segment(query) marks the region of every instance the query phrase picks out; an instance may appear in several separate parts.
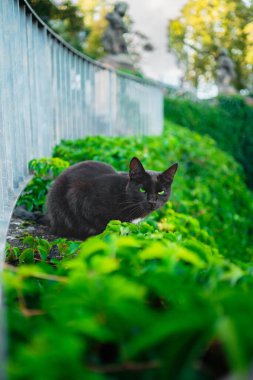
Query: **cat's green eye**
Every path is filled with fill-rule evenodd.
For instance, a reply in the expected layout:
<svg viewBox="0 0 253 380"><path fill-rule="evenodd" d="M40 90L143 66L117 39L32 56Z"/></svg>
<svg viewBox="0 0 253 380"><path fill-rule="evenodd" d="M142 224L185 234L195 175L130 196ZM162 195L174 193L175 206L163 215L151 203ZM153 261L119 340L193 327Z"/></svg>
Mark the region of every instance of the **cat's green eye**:
<svg viewBox="0 0 253 380"><path fill-rule="evenodd" d="M141 188L138 190L142 193L146 193L146 190L143 188Z"/></svg>
<svg viewBox="0 0 253 380"><path fill-rule="evenodd" d="M158 195L164 195L165 191L164 190L159 192L158 191Z"/></svg>

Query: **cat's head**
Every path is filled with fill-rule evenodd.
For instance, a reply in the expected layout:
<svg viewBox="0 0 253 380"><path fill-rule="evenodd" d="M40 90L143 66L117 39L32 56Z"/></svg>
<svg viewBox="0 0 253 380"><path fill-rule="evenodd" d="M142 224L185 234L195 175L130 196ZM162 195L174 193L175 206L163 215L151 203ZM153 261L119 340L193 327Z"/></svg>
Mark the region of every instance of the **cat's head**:
<svg viewBox="0 0 253 380"><path fill-rule="evenodd" d="M161 172L146 171L138 158L134 157L130 162L129 171L129 181L126 189L128 197L132 201L136 203L143 212L143 216L163 206L168 200L170 196L171 192L171 186L176 172L179 165L176 163L171 166L165 171Z"/></svg>

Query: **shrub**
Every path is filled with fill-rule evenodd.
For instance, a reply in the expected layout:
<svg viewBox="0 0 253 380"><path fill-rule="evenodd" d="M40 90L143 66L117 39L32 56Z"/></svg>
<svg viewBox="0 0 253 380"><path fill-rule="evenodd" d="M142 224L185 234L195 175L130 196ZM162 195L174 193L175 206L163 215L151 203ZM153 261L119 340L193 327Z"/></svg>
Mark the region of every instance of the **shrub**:
<svg viewBox="0 0 253 380"><path fill-rule="evenodd" d="M242 169L231 157L219 150L213 140L168 122L162 137L122 138L89 137L83 140L64 141L54 149L54 161L36 161L38 178L48 181L43 188L43 200L52 180L47 169L54 170L54 163L61 168L86 159L100 160L112 164L117 170L127 170L130 159L134 156L140 157L146 168L161 170L178 160L179 166L172 192L172 200L162 209L152 214L138 225L112 220L102 234L82 242L60 239L50 242L40 238L24 236L24 248L6 247L7 261L4 277L7 310L9 351L8 372L10 380L55 380L74 379L79 380L134 379L141 380L164 379L187 380L192 379L209 380L226 374L229 369L235 373L244 373L251 367L253 344L251 322L253 315L252 298L253 294L251 217L253 208L253 199L242 178ZM34 191L35 198L31 208L37 209L36 197L39 193ZM23 199L30 195L25 190Z"/></svg>
<svg viewBox="0 0 253 380"><path fill-rule="evenodd" d="M220 148L229 153L242 165L245 171L247 182L252 189L253 185L253 167L252 163L253 151L253 107L246 104L243 98L237 96L235 97L221 97L212 102L202 101L194 102L188 99L179 98L167 98L165 101L165 114L168 119L197 132L203 134L207 134L214 138Z"/></svg>

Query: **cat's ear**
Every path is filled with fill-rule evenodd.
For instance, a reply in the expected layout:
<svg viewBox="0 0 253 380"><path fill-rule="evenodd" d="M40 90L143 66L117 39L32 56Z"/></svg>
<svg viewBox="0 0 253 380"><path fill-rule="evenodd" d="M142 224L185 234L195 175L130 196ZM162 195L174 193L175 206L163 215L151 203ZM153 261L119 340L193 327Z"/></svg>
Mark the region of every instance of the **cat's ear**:
<svg viewBox="0 0 253 380"><path fill-rule="evenodd" d="M129 173L130 179L135 179L142 178L144 175L145 177L145 170L143 166L138 158L134 157L130 162L129 169Z"/></svg>
<svg viewBox="0 0 253 380"><path fill-rule="evenodd" d="M178 164L176 163L173 164L173 165L168 168L168 169L161 173L159 177L164 183L168 183L168 184L172 183L175 174L178 168Z"/></svg>

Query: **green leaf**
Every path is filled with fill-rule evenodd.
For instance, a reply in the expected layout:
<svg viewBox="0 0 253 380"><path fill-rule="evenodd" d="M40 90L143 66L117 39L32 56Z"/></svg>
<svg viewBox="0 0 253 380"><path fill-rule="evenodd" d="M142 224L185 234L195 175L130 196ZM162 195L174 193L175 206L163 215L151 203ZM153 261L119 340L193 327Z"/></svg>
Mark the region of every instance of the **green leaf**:
<svg viewBox="0 0 253 380"><path fill-rule="evenodd" d="M153 326L149 326L148 330L144 332L128 343L125 344L124 350L125 354L128 359L132 358L144 351L148 350L149 348L158 344L167 339L167 338L176 334L183 334L189 331L200 331L205 329L208 325L208 321L207 316L204 316L203 313L196 313L193 309L186 319L184 315L176 314L172 313L166 315L161 318L157 318Z"/></svg>
<svg viewBox="0 0 253 380"><path fill-rule="evenodd" d="M92 255L97 252L106 251L108 250L108 248L107 244L103 241L97 238L93 238L86 241L86 242L81 244L80 249L80 255L81 255L86 258Z"/></svg>
<svg viewBox="0 0 253 380"><path fill-rule="evenodd" d="M240 371L244 371L247 366L247 360L245 356L245 347L243 347L240 337L240 333L236 330L236 322L231 320L229 317L224 317L217 321L216 330L219 338L220 338L224 345L224 347L228 355L231 365L235 370Z"/></svg>
<svg viewBox="0 0 253 380"><path fill-rule="evenodd" d="M23 239L23 243L29 245L30 247L34 247L36 245L36 241L34 237L32 236L28 236Z"/></svg>
<svg viewBox="0 0 253 380"><path fill-rule="evenodd" d="M117 259L109 257L102 257L96 256L91 259L92 266L96 271L98 273L110 273L116 271L119 267L119 262Z"/></svg>
<svg viewBox="0 0 253 380"><path fill-rule="evenodd" d="M196 253L182 247L177 246L176 248L175 246L175 254L178 259L182 260L191 264L199 268L205 268L206 266L206 262L199 258L199 257Z"/></svg>
<svg viewBox="0 0 253 380"><path fill-rule="evenodd" d="M28 248L24 250L19 257L19 263L22 264L24 263L25 264L33 263L34 261L34 252L32 248Z"/></svg>
<svg viewBox="0 0 253 380"><path fill-rule="evenodd" d="M141 259L145 260L149 260L161 258L161 259L164 258L165 255L168 254L168 249L163 245L157 242L152 244L148 247L142 251L141 251L139 255Z"/></svg>
<svg viewBox="0 0 253 380"><path fill-rule="evenodd" d="M42 246L43 245L38 245L37 248L37 250L40 256L43 261L46 261L48 252L49 251Z"/></svg>

